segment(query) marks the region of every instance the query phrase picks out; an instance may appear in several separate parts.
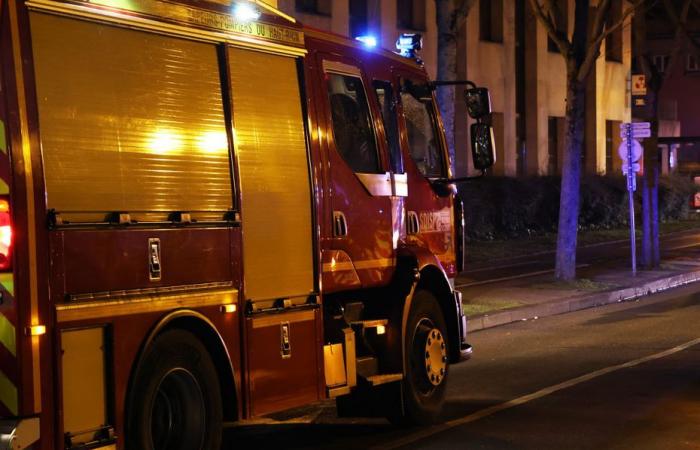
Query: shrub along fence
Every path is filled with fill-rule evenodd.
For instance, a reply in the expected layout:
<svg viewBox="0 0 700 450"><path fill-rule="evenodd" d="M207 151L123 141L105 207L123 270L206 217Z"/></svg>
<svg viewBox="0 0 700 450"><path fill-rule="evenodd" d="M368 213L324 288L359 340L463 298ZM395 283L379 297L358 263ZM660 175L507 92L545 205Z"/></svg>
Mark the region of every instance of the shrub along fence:
<svg viewBox="0 0 700 450"><path fill-rule="evenodd" d="M561 177L548 176L521 178L499 177L487 177L459 185L460 194L464 200L467 240L511 239L557 231ZM628 224L629 213L625 178L619 176L583 176L581 182L581 197L579 223L579 230L590 230L619 228ZM689 201L697 188L689 178L678 176L663 176L659 182L659 215L662 222L687 218L691 210ZM641 210L641 196L639 188L635 196L637 215ZM638 178L638 187L643 181Z"/></svg>

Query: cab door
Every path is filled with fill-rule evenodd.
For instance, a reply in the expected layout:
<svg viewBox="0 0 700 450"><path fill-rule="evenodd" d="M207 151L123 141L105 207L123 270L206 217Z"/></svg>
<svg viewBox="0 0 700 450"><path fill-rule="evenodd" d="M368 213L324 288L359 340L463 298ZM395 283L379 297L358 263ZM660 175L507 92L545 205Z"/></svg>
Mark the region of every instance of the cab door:
<svg viewBox="0 0 700 450"><path fill-rule="evenodd" d="M399 72L395 74L395 81L400 91L399 100L401 138L405 156L405 166L410 195L406 200L406 219L407 241L427 249L439 259L449 277L456 276L457 268L455 252L454 194L450 186L435 181L449 177L450 171L445 135L435 99L424 78L410 72Z"/></svg>
<svg viewBox="0 0 700 450"><path fill-rule="evenodd" d="M378 139L377 130L381 125L376 112L376 101L371 95L371 84L364 75L359 64L351 59L327 54L318 54L318 63L323 76L322 87L324 94L319 109L323 111L321 123L325 122L329 180L327 186L330 197L330 217L326 218L332 222L331 258L324 257L324 278L341 279L339 273L350 273L357 282L356 287L372 287L387 284L393 274L394 258L394 246L392 242L392 220L391 207L392 185L391 173L388 169L384 143Z"/></svg>

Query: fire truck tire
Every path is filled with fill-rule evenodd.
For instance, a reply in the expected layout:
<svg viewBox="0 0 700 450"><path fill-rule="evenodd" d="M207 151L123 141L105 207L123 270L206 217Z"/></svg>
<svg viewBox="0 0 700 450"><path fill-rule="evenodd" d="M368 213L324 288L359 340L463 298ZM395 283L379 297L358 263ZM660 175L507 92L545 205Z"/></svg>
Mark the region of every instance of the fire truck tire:
<svg viewBox="0 0 700 450"><path fill-rule="evenodd" d="M214 364L205 347L194 334L183 330L174 329L157 336L145 353L132 384L131 404L127 413L126 448L147 450L201 450L220 449L221 443L223 412L219 381Z"/></svg>
<svg viewBox="0 0 700 450"><path fill-rule="evenodd" d="M404 414L401 423L411 425L431 424L439 421L444 403L448 373L448 354L447 330L442 311L435 296L428 290L417 290L414 295L407 322L404 357L406 371L403 384L404 392Z"/></svg>

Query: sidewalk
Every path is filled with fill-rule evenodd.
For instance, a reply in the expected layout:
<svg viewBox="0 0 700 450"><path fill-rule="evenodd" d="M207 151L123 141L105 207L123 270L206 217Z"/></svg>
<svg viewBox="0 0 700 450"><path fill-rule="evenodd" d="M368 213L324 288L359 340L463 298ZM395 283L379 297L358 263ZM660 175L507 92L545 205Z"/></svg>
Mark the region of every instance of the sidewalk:
<svg viewBox="0 0 700 450"><path fill-rule="evenodd" d="M663 261L660 269L651 271L638 270L636 278L632 276L628 261L618 261L577 269L578 280L571 282L557 281L551 273L517 278L510 280L484 284L470 285L463 279L457 278L456 283L463 296L465 314L468 318L468 331L480 330L515 322L540 318L634 299L690 283L700 281L700 250L696 249L674 258Z"/></svg>

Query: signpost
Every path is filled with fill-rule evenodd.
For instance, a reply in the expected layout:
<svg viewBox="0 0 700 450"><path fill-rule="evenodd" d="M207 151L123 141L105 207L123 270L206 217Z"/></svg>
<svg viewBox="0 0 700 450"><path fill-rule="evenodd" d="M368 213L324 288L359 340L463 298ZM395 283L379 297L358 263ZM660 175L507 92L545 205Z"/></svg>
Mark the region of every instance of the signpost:
<svg viewBox="0 0 700 450"><path fill-rule="evenodd" d="M623 140L619 148L618 152L623 162L622 172L627 176L627 186L629 197L630 225L631 262L633 275L636 276L636 238L634 204L634 193L636 190L636 174L640 169L640 165L638 162L641 158L643 153L643 149L638 139L646 138L651 136L650 122L634 122L620 124L621 132L621 136Z"/></svg>

